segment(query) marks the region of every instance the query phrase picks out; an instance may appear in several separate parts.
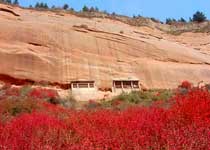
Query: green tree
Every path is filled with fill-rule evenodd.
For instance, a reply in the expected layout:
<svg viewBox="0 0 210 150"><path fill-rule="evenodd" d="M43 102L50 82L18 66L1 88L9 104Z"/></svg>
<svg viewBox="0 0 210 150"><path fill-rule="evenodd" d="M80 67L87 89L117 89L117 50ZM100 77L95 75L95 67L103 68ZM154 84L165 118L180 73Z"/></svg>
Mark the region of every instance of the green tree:
<svg viewBox="0 0 210 150"><path fill-rule="evenodd" d="M38 1L35 5L35 8L39 8L40 7L40 3Z"/></svg>
<svg viewBox="0 0 210 150"><path fill-rule="evenodd" d="M185 19L181 17L178 21L179 22L186 23L186 20Z"/></svg>
<svg viewBox="0 0 210 150"><path fill-rule="evenodd" d="M169 18L167 18L166 20L166 24L169 24L170 25L177 22L176 19L171 18L173 19Z"/></svg>
<svg viewBox="0 0 210 150"><path fill-rule="evenodd" d="M63 7L64 10L66 10L70 7L69 6L68 4L64 4Z"/></svg>
<svg viewBox="0 0 210 150"><path fill-rule="evenodd" d="M85 5L82 10L84 12L88 12L89 10L89 8Z"/></svg>
<svg viewBox="0 0 210 150"><path fill-rule="evenodd" d="M171 18L167 18L166 20L166 24L172 24L172 19Z"/></svg>
<svg viewBox="0 0 210 150"><path fill-rule="evenodd" d="M36 8L48 9L49 8L47 4L47 3L40 2L42 3L37 2L35 5L35 9Z"/></svg>
<svg viewBox="0 0 210 150"><path fill-rule="evenodd" d="M44 8L44 3L42 1L39 6L39 8Z"/></svg>
<svg viewBox="0 0 210 150"><path fill-rule="evenodd" d="M193 15L193 19L191 19L195 22L202 22L206 21L207 18L206 17L204 13L199 11L198 11Z"/></svg>
<svg viewBox="0 0 210 150"><path fill-rule="evenodd" d="M48 9L49 8L46 2L45 4L44 2L43 7L43 8Z"/></svg>
<svg viewBox="0 0 210 150"><path fill-rule="evenodd" d="M95 8L94 7L90 7L89 11L91 12L95 12Z"/></svg>

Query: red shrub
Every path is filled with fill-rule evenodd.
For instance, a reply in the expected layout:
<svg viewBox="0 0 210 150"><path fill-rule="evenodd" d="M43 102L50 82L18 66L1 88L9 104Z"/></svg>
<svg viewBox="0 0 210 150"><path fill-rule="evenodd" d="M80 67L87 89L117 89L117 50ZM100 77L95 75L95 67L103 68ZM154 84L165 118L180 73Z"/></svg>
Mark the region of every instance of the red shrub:
<svg viewBox="0 0 210 150"><path fill-rule="evenodd" d="M29 94L30 97L38 99L54 98L58 97L58 95L57 91L50 89L38 88L34 88Z"/></svg>
<svg viewBox="0 0 210 150"><path fill-rule="evenodd" d="M11 87L13 88L10 88L5 91L5 95L8 96L18 96L16 97L20 96L20 89L15 87Z"/></svg>
<svg viewBox="0 0 210 150"><path fill-rule="evenodd" d="M57 119L44 114L34 113L29 115L27 114L23 115L15 119L11 122L5 125L4 128L1 133L0 140L0 145L6 149L18 150L20 149L24 150L34 149L38 150L49 149L62 149L62 145L68 144L65 146L71 146L65 141L65 137L70 139L71 135L71 130L68 130L68 129L63 121Z"/></svg>
<svg viewBox="0 0 210 150"><path fill-rule="evenodd" d="M171 149L175 149L172 147L176 147L176 149L185 149L188 144L188 149L206 149L206 150L210 148L210 98L210 94L207 90L199 89L195 89L188 92L187 95L181 96L182 95L178 95L173 99L175 99L175 103L167 112L168 121L167 122L167 129L165 135L166 135L170 150Z"/></svg>
<svg viewBox="0 0 210 150"><path fill-rule="evenodd" d="M196 120L206 120L210 121L209 119L210 115L210 94L207 90L203 89L193 89L186 94L188 95L178 95L174 97L175 101L175 104L170 108L170 112L173 113L174 116L172 117L183 119L186 123L186 121L197 122ZM182 116L182 118L179 117Z"/></svg>
<svg viewBox="0 0 210 150"><path fill-rule="evenodd" d="M137 149L142 150L153 149L157 150L161 149L176 150L182 149L195 150L210 150L210 94L208 91L201 89L193 89L195 90L190 90L184 95L177 94L170 102L171 106L166 109L154 106L150 107L133 107L123 111L105 110L98 109L94 111L71 111L49 104L44 103L44 110L30 114L24 114L4 124L0 124L0 144L4 149L19 150L38 149L36 150L47 149L55 149L64 150L73 149L77 150L84 149L107 149L116 150L120 149L124 150L131 149ZM95 104L95 102L90 102L91 104Z"/></svg>
<svg viewBox="0 0 210 150"><path fill-rule="evenodd" d="M18 97L21 95L20 92L20 88L16 87L12 87L11 85L7 84L5 84L0 90L0 99L7 99L8 97L12 98L11 97L13 98Z"/></svg>
<svg viewBox="0 0 210 150"><path fill-rule="evenodd" d="M191 89L192 88L192 84L191 83L187 81L183 81L179 87L187 89Z"/></svg>

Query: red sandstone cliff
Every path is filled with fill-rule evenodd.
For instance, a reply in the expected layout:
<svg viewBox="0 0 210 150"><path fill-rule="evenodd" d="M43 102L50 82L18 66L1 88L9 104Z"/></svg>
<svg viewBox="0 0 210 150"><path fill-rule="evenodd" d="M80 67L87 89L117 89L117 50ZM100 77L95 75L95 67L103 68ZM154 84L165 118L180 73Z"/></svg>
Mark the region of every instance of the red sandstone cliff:
<svg viewBox="0 0 210 150"><path fill-rule="evenodd" d="M183 80L188 80L195 83L201 80L205 82L210 82L210 33L193 33L189 32L178 35L172 35L161 31L156 28L142 27L136 27L117 21L108 19L96 18L91 19L78 17L70 14L64 14L62 15L47 11L37 11L8 6L0 4L0 74L9 75L18 79L29 79L35 81L42 81L57 82L63 84L80 79L95 80L98 87L111 87L113 78L122 78L133 77L138 78L143 85L150 88L173 88Z"/></svg>

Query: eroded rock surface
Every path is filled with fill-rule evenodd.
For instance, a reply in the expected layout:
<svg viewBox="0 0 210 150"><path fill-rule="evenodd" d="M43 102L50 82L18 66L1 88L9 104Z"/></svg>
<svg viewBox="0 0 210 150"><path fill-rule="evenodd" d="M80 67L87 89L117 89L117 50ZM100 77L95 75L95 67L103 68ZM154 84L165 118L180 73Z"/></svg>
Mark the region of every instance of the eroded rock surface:
<svg viewBox="0 0 210 150"><path fill-rule="evenodd" d="M188 80L196 83L202 80L205 82L210 82L210 33L184 33L180 35L170 35L156 29L145 27L135 27L113 20L98 18L91 19L78 17L68 14L59 15L53 12L29 10L16 7L10 7L0 4L0 74L4 74L21 79L27 79L35 81L44 81L55 82L65 84L71 81L82 79L91 80L95 80L98 87L112 87L112 78L133 77L138 78L143 85L149 88L171 88L175 87L183 80Z"/></svg>

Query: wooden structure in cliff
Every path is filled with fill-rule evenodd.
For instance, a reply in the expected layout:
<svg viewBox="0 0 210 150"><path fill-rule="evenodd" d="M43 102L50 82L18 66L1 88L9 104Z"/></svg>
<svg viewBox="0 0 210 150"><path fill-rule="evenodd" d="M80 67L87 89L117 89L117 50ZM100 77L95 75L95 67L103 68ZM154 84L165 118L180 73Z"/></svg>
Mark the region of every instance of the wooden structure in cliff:
<svg viewBox="0 0 210 150"><path fill-rule="evenodd" d="M72 91L74 89L88 89L95 88L95 81L91 81L82 80L78 81L72 81L71 83L71 87Z"/></svg>
<svg viewBox="0 0 210 150"><path fill-rule="evenodd" d="M140 90L139 81L139 79L135 78L116 78L114 79L113 80L113 84L112 91L116 93L127 92L136 91Z"/></svg>
<svg viewBox="0 0 210 150"><path fill-rule="evenodd" d="M97 89L95 85L95 81L89 80L79 80L75 81L72 81L71 84L71 90L72 94L75 98L76 99L82 101L86 101L90 99L91 98L92 98L96 97L97 93Z"/></svg>

